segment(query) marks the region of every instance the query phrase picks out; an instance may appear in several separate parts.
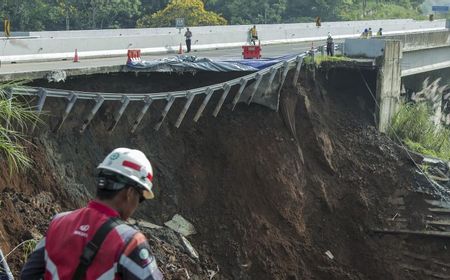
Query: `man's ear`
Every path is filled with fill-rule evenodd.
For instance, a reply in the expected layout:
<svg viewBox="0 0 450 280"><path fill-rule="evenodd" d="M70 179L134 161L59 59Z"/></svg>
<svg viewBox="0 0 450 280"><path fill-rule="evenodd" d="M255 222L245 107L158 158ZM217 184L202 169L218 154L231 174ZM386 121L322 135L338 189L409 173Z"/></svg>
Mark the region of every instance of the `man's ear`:
<svg viewBox="0 0 450 280"><path fill-rule="evenodd" d="M132 200L133 196L134 189L133 191L132 187L127 187L125 191L126 193L126 197L127 201L128 201Z"/></svg>
<svg viewBox="0 0 450 280"><path fill-rule="evenodd" d="M129 201L131 197L132 194L130 192L131 189L125 187L125 188L121 190L117 196L118 200L121 201Z"/></svg>

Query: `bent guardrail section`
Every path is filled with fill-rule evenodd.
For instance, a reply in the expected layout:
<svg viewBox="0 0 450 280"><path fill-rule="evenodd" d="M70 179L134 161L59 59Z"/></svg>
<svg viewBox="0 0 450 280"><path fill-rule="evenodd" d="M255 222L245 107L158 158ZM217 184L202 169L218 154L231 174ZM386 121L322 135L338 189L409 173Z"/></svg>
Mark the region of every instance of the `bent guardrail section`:
<svg viewBox="0 0 450 280"><path fill-rule="evenodd" d="M143 94L117 93L83 92L79 91L42 88L25 87L19 88L11 88L10 94L34 96L38 96L38 103L35 110L42 112L45 103L48 98L63 98L67 100L65 109L56 126L53 130L56 132L60 129L76 104L77 100L92 100L94 103L90 111L83 120L82 125L78 132L83 133L89 125L104 102L105 101L117 101L121 103L119 110L114 113L113 121L108 127L108 131L113 131L131 102L142 102L142 108L134 121L130 131L134 133L153 102L160 100L166 101L166 104L157 122L153 128L158 131L170 110L175 100L181 98L186 98L185 104L174 125L178 128L181 124L192 103L195 96L204 95L203 102L197 110L193 122L197 122L202 115L212 96L217 93L221 92L221 96L213 112L213 116L216 117L221 109L232 87L239 85L239 89L233 99L232 104L232 111L238 102L257 103L267 106L272 109L278 111L279 93L284 84L289 71L295 69L293 84L295 84L298 79L303 59L307 54L307 51L284 61L248 75L225 82L199 88L182 91ZM275 78L277 75L280 77L276 82ZM250 86L249 82L253 80L255 81ZM277 96L274 98L269 98L274 96L274 92Z"/></svg>

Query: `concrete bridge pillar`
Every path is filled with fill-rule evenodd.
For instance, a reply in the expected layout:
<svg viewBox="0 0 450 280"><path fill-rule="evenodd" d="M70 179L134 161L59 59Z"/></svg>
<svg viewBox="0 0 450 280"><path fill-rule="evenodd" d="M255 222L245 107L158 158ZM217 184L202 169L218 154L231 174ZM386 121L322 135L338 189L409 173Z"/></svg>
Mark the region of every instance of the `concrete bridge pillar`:
<svg viewBox="0 0 450 280"><path fill-rule="evenodd" d="M378 130L382 132L386 132L393 117L397 110L400 98L401 82L401 68L400 61L402 52L401 43L400 41L385 41L385 46L383 54L380 58L378 65L380 67L377 75L376 98L379 105L379 109L377 113L378 126Z"/></svg>

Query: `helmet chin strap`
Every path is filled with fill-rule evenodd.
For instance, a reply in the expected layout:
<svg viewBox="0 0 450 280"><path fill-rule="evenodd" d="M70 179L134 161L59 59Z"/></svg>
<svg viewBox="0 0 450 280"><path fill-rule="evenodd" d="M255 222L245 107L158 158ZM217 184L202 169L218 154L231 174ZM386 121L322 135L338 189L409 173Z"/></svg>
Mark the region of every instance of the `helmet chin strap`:
<svg viewBox="0 0 450 280"><path fill-rule="evenodd" d="M125 183L117 182L115 180L100 176L97 180L97 186L99 189L110 190L118 190L123 189L126 185Z"/></svg>

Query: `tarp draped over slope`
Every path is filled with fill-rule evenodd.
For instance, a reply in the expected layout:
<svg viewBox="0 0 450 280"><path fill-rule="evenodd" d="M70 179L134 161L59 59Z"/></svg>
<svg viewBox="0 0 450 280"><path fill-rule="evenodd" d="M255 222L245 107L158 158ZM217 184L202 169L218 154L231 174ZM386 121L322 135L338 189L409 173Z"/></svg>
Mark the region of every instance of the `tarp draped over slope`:
<svg viewBox="0 0 450 280"><path fill-rule="evenodd" d="M193 56L187 56L181 55L168 58L150 61L132 61L127 64L127 66L134 69L158 72L190 72L201 71L224 72L246 71L251 72L258 71L297 56L295 55L288 55L274 58L254 59L217 60L212 60L208 58L201 58Z"/></svg>

